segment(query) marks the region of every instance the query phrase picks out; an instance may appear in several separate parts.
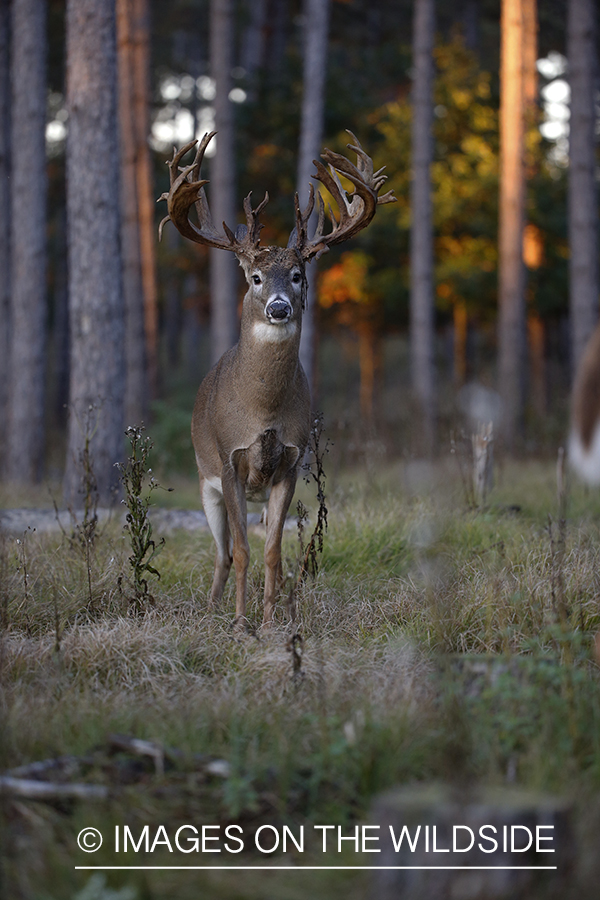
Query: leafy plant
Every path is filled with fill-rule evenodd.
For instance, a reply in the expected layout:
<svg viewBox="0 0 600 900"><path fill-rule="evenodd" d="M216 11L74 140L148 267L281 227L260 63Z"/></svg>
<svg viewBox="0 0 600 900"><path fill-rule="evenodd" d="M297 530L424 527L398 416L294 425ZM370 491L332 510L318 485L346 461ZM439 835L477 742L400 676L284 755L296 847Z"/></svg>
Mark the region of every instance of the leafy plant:
<svg viewBox="0 0 600 900"><path fill-rule="evenodd" d="M130 454L126 464L117 464L125 495L122 502L127 508L125 531L129 536L132 550L129 560L133 575L134 602L139 605L151 598L146 577L148 573L160 579L160 573L152 563L164 545L164 537L157 544L152 536L153 530L149 515L152 493L161 486L152 475L152 470L148 465L148 460L153 444L150 438L142 436L145 429L142 423L138 426L129 426L125 433L130 441ZM149 485L145 491L146 478Z"/></svg>

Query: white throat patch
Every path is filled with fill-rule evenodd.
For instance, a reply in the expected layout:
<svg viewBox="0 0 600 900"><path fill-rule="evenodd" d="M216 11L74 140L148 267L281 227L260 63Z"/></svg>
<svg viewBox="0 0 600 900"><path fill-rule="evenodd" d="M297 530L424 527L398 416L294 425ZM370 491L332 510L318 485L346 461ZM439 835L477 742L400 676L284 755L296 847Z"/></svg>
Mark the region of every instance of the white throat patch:
<svg viewBox="0 0 600 900"><path fill-rule="evenodd" d="M258 322L254 323L252 330L254 338L259 341L274 342L278 342L287 340L295 334L297 329L296 322L289 321L284 324L273 324L266 322Z"/></svg>

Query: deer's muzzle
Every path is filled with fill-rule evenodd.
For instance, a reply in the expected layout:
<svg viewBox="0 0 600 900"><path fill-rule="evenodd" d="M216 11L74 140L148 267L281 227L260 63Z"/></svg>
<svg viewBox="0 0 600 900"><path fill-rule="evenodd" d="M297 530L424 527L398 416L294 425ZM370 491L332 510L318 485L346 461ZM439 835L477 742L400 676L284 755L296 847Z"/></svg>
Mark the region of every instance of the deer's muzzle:
<svg viewBox="0 0 600 900"><path fill-rule="evenodd" d="M274 320L279 322L286 321L291 317L293 311L290 302L282 298L276 298L267 303L265 310L265 315L272 321Z"/></svg>

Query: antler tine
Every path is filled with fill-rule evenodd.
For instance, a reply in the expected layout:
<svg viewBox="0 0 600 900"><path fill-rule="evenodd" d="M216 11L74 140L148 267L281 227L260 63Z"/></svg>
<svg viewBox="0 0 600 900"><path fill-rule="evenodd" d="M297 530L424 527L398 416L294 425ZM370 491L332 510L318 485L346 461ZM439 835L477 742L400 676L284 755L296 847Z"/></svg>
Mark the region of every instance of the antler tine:
<svg viewBox="0 0 600 900"><path fill-rule="evenodd" d="M246 237L251 249L256 249L260 239L260 232L264 226L259 221L259 216L270 199L267 191L263 199L255 209L252 209L251 202L251 191L243 201L243 206L247 222L245 238Z"/></svg>
<svg viewBox="0 0 600 900"><path fill-rule="evenodd" d="M208 144L217 133L215 130L209 133L205 133L198 147L193 164L193 176L194 180L200 180L200 170ZM194 141L187 147L190 149L195 145L196 141Z"/></svg>
<svg viewBox="0 0 600 900"><path fill-rule="evenodd" d="M304 246L307 240L307 229L308 221L314 208L315 198L314 186L310 182L309 187L309 197L304 211L300 208L299 194L295 193L294 198L295 220L296 224L290 235L287 247L296 247L300 249Z"/></svg>
<svg viewBox="0 0 600 900"><path fill-rule="evenodd" d="M170 173L170 190L161 195L160 200L166 200L168 205L168 214L161 222L159 228L159 238L166 222L171 220L182 235L198 243L235 252L242 252L248 249L246 245L238 241L229 228L223 223L224 233L219 231L213 223L204 187L209 181L200 177L202 164L207 146L217 132L205 133L198 147L193 161L190 165L180 168L179 164L187 152L196 146L196 140L190 142L178 151L174 150L173 158L168 162ZM198 227L188 218L191 205L195 205L198 221Z"/></svg>
<svg viewBox="0 0 600 900"><path fill-rule="evenodd" d="M321 160L314 161L317 171L313 177L322 183L334 198L339 210L339 221L335 217L330 209L333 229L327 234L323 234L324 218L324 208L322 200L319 194L320 207L319 222L312 238L308 239L305 228L302 233L298 227L298 245L303 255L307 260L319 255L332 246L348 239L367 226L375 214L378 205L396 201L391 190L381 197L377 194L388 177L383 174L383 168L374 173L372 159L363 149L355 135L348 130L353 143L346 145L357 154L356 166L346 157L325 148L321 155ZM339 175L342 175L352 183L354 190L351 194L347 193L341 183Z"/></svg>
<svg viewBox="0 0 600 900"><path fill-rule="evenodd" d="M373 161L363 149L357 137L348 129L346 129L347 133L351 136L353 143L347 145L348 148L354 150L357 154L358 169L361 173L368 172L371 180L371 185L377 193L389 177L382 174L387 166L382 166L379 170L373 172ZM378 205L382 205L398 200L394 196L393 191L389 191L384 195L378 198Z"/></svg>

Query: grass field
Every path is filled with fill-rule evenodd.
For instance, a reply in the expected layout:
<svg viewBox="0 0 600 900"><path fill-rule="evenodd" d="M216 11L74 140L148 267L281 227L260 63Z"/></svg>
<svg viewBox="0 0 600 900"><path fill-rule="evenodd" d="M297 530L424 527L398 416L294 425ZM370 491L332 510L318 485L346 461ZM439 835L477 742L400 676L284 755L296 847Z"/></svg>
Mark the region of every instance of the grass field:
<svg viewBox="0 0 600 900"><path fill-rule="evenodd" d="M76 845L78 831L90 825L112 835L115 824L128 824L135 835L143 828L240 824L249 835L262 825L351 824L367 819L373 797L393 785L423 781L465 781L485 785L511 784L569 796L588 811L600 784L600 688L598 666L600 623L600 497L574 484L569 487L565 526L559 522L554 465L541 462L506 463L497 470L495 487L484 510L469 509L454 460L428 465L411 461L336 475L328 480L329 527L319 575L299 589L295 625L284 595L271 633L262 634L262 535L251 535L250 634L232 633L233 583L220 610L207 609L213 553L210 535L170 535L155 562L162 578L149 578L151 599L133 604L128 579L128 538L115 523L100 530L90 554L66 535L3 537L0 550L1 676L0 770L11 770L39 760L56 759L55 780L106 786L108 797L97 801L3 799L0 896L16 900L156 900L162 898L364 898L367 882L362 872L114 872L91 875L73 868L92 862ZM141 755L115 744L114 733L151 741L168 750L163 758ZM138 864L201 864L207 861L162 849L136 858ZM292 582L297 570L298 542L293 530L285 538L286 569ZM195 484L178 481L176 503L194 504ZM92 864L115 865L116 856L106 840ZM231 864L256 863L258 853L244 852ZM299 495L315 513L310 489L302 484ZM277 855L258 858L263 863L282 861ZM284 859L298 861L292 847Z"/></svg>

